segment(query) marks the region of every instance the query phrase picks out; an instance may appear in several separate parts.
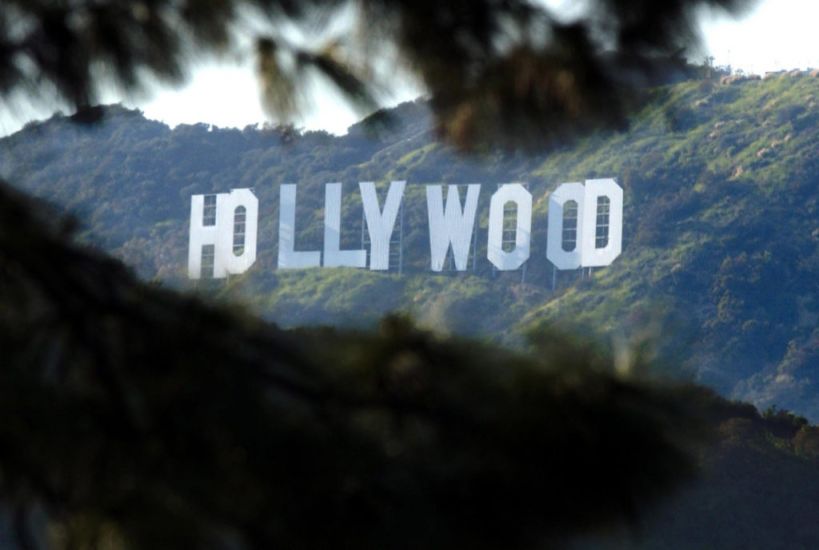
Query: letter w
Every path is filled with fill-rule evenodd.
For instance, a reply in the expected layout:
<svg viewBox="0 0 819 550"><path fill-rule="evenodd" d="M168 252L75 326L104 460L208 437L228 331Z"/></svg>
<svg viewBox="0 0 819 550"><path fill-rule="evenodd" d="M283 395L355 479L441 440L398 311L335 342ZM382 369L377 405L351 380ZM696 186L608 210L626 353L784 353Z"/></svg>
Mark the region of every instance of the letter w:
<svg viewBox="0 0 819 550"><path fill-rule="evenodd" d="M480 184L469 184L467 188L467 194L465 204L462 210L458 185L448 185L447 202L444 210L442 185L426 185L426 191L428 211L431 259L431 270L438 272L442 271L448 251L451 244L456 268L459 271L466 271L474 227L480 189Z"/></svg>

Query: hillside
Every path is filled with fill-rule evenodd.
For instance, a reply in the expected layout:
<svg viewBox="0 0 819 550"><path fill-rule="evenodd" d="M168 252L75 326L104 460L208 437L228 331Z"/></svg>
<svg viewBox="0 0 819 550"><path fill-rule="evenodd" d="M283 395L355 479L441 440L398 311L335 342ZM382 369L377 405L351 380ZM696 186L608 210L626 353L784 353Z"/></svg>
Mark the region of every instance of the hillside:
<svg viewBox="0 0 819 550"><path fill-rule="evenodd" d="M415 316L423 325L518 345L525 333L551 323L579 327L616 342L651 338L673 369L713 387L725 395L751 401L763 408L774 404L819 420L819 130L819 79L802 75L719 84L711 81L690 81L654 90L626 132L597 134L551 151L534 154L494 152L480 158L463 158L435 140L424 104L411 102L392 110L394 124L373 134L372 124L358 124L343 138L319 132L300 133L288 128L229 130L200 125L169 128L126 109L111 106L104 124L84 128L59 115L0 141L0 175L78 215L83 225L83 238L115 253L146 278L184 286L190 195L252 186L260 202L258 263L245 276L200 285L200 290L240 300L286 327L304 324L368 325L388 311L399 310ZM344 182L343 243L349 247L360 243L361 214L356 182L388 180L407 180L403 274L344 269L276 271L279 184L299 183L299 248L320 248L325 182ZM533 252L524 273L495 274L486 260L486 218L489 192L481 195L477 264L465 274L428 272L429 251L423 183L483 183L485 188L510 181L526 182L535 199ZM611 265L582 280L579 272L560 272L553 292L551 265L545 260L548 194L561 182L615 176L625 191L624 253Z"/></svg>

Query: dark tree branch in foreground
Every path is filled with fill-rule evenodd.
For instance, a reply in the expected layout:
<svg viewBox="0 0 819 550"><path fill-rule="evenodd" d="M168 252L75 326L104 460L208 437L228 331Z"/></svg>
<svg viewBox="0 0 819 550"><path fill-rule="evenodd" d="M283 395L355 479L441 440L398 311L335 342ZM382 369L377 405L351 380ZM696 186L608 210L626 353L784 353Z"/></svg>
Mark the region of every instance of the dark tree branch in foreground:
<svg viewBox="0 0 819 550"><path fill-rule="evenodd" d="M754 2L748 0L592 0L579 19L566 24L542 4L525 0L230 0L211 2L158 0L131 2L104 0L61 2L15 0L0 6L0 93L25 88L36 94L52 86L58 95L81 110L95 104L99 83L112 78L127 90L141 87L151 75L170 82L180 82L190 61L209 55L236 52L254 41L265 101L280 116L296 110L309 73L321 75L337 87L353 103L367 110L377 106L377 92L396 72L383 67L402 66L429 94L441 135L465 149L483 144L544 146L599 127L623 126L627 111L641 86L687 70L682 53L698 46L695 13L705 6L738 13Z"/></svg>
<svg viewBox="0 0 819 550"><path fill-rule="evenodd" d="M5 503L25 511L44 510L52 543L59 548L90 548L104 540L117 542L109 548L218 547L231 541L249 548L524 548L588 528L628 519L692 473L692 453L702 434L692 410L706 395L698 391L663 387L615 377L606 356L568 338L541 342L536 359L469 342L436 338L399 319L387 320L379 334L314 329L285 332L238 312L203 304L200 300L139 283L121 264L69 243L61 227L37 215L28 201L4 186L0 190L0 347L3 351L0 387L0 485Z"/></svg>
<svg viewBox="0 0 819 550"><path fill-rule="evenodd" d="M524 548L550 542L569 533L629 518L692 472L692 451L701 435L693 408L716 400L700 390L672 389L612 375L606 357L568 338L529 357L426 334L399 320L386 321L381 335L314 331L284 332L242 313L138 282L120 263L73 245L64 229L5 185L0 188L0 486L4 506L13 512L20 547L33 546L43 533L56 548ZM0 92L54 92L80 109L80 118L93 112L98 84L111 74L127 89L137 88L150 75L179 81L186 65L200 53L231 52L263 13L266 23L254 31L267 99L290 107L307 70L324 74L350 96L371 105L374 83L366 76L374 48L389 44L429 91L441 133L463 147L514 135L530 140L619 123L633 88L693 39L691 11L702 4L736 9L748 3L740 0L652 1L597 0L586 18L566 26L544 9L519 0L400 1L234 0L211 2L152 0L142 2L13 0L0 6ZM363 41L334 40L307 48L286 36L288 24L313 31L347 5L356 7Z"/></svg>

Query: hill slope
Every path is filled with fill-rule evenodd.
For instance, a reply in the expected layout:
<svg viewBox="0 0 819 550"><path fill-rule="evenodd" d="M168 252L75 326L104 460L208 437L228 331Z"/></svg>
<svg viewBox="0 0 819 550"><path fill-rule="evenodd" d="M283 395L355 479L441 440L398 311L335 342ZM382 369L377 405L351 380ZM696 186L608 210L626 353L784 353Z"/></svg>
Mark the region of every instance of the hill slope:
<svg viewBox="0 0 819 550"><path fill-rule="evenodd" d="M307 323L368 324L389 310L407 311L432 327L514 343L527 331L552 322L583 326L596 333L624 340L655 334L661 353L725 395L748 399L763 407L775 404L819 420L819 118L819 78L789 77L721 85L693 80L655 90L627 132L598 134L554 151L535 155L493 153L479 159L464 159L434 139L426 110L421 103L404 104L393 111L397 124L373 136L360 124L342 137L280 129L223 130L201 125L170 128L114 106L104 124L86 129L59 116L0 141L0 175L80 215L87 239L126 259L142 276L184 286L189 195L252 186L260 200L259 261L245 276L202 287L242 299L274 321L290 326ZM344 182L343 241L348 247L360 244L361 210L355 182L407 180L403 275L343 269L275 271L279 184L299 183L299 248L320 248L325 182ZM583 280L578 272L560 272L553 292L551 266L545 258L548 194L560 183L598 177L616 177L625 190L624 253L614 264ZM429 249L423 183L484 183L479 212L478 262L468 273L434 275L428 271ZM495 275L485 257L489 188L510 180L527 182L535 203L533 250L523 280L520 272Z"/></svg>

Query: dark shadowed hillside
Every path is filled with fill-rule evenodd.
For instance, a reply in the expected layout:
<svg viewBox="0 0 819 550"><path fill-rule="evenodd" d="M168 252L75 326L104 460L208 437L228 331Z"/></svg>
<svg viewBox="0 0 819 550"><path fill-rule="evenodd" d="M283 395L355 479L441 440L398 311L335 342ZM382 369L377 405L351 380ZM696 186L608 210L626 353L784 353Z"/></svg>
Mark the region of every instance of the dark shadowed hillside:
<svg viewBox="0 0 819 550"><path fill-rule="evenodd" d="M229 130L199 125L170 128L118 107L110 107L105 123L87 128L58 116L0 141L0 175L79 215L86 238L126 260L144 277L183 286L190 195L252 186L260 201L259 260L247 275L225 282L201 284L201 289L242 299L267 317L287 326L306 324L367 325L392 309L409 312L427 326L516 344L527 331L552 323L585 327L617 342L652 337L661 353L681 370L725 394L767 407L774 404L817 419L819 409L819 77L796 75L721 84L711 81L689 81L655 90L624 133L601 133L542 154L492 153L476 159L463 158L435 140L424 104L404 104L393 111L395 124L374 134L366 124L355 126L343 137L284 128ZM349 246L360 244L361 210L356 182L407 180L403 276L345 269L276 271L279 184L298 183L298 248L321 248L324 183L344 182L343 243ZM562 182L615 176L625 190L624 252L611 267L597 270L591 279L581 279L579 272L561 272L552 291L552 267L545 258L548 193ZM428 271L429 247L423 183L484 183L479 210L478 260L467 273L434 275ZM490 190L500 182L525 181L535 197L533 251L525 271L496 276L486 258L486 219Z"/></svg>

